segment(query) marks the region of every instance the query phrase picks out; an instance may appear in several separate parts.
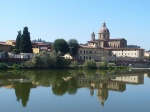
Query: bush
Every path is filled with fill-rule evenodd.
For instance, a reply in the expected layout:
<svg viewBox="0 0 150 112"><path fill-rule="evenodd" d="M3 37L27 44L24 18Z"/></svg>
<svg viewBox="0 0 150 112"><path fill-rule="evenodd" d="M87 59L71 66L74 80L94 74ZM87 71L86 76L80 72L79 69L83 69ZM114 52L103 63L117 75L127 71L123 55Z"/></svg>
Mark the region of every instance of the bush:
<svg viewBox="0 0 150 112"><path fill-rule="evenodd" d="M78 62L76 61L71 61L71 63L70 67L73 68L78 68Z"/></svg>
<svg viewBox="0 0 150 112"><path fill-rule="evenodd" d="M98 68L103 68L107 67L107 63L105 62L98 62L97 65Z"/></svg>
<svg viewBox="0 0 150 112"><path fill-rule="evenodd" d="M91 69L96 68L96 64L94 60L86 60L84 63L84 67L87 68L93 68Z"/></svg>
<svg viewBox="0 0 150 112"><path fill-rule="evenodd" d="M114 64L112 63L108 63L108 67L113 67Z"/></svg>
<svg viewBox="0 0 150 112"><path fill-rule="evenodd" d="M4 63L0 63L0 69L7 69L8 68L6 64Z"/></svg>
<svg viewBox="0 0 150 112"><path fill-rule="evenodd" d="M20 69L21 67L21 66L17 64L13 64L12 68L15 69Z"/></svg>
<svg viewBox="0 0 150 112"><path fill-rule="evenodd" d="M20 52L19 50L15 49L14 50L13 48L12 53L17 54L21 53Z"/></svg>

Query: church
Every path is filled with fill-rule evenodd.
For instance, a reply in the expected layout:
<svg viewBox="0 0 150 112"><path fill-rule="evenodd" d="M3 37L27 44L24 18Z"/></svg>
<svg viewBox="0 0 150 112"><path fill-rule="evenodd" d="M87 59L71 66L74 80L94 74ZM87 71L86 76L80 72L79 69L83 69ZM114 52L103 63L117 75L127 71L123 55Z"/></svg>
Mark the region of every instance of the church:
<svg viewBox="0 0 150 112"><path fill-rule="evenodd" d="M94 31L91 35L91 40L89 41L88 42L89 45L91 46L95 45L95 47L110 48L123 48L127 47L127 42L124 38L114 39L110 39L110 35L109 30L106 26L106 23L104 22L101 29L100 30L98 34L99 35L97 40L96 38L95 40L95 36Z"/></svg>
<svg viewBox="0 0 150 112"><path fill-rule="evenodd" d="M127 40L123 38L120 38L110 39L110 34L109 30L106 26L106 23L104 22L98 33L98 37L96 40L95 35L94 31L91 35L91 40L87 41L89 43L86 45L80 45L78 52L77 58L83 60L87 60L92 59L96 61L100 61L102 57L104 57L108 60L107 61L117 60L132 61L143 61L144 59L144 49L138 48L128 48L127 45Z"/></svg>
<svg viewBox="0 0 150 112"><path fill-rule="evenodd" d="M127 45L127 40L123 38L118 38L112 39L110 38L110 34L109 30L106 26L106 23L104 22L98 33L98 37L96 40L95 35L94 31L91 35L91 40L87 41L88 44L86 45L80 45L78 50L78 54L76 58L82 60L91 60L100 61L102 57L104 57L108 60L106 61L116 60L133 61L143 61L144 59L144 49L140 48L128 48Z"/></svg>

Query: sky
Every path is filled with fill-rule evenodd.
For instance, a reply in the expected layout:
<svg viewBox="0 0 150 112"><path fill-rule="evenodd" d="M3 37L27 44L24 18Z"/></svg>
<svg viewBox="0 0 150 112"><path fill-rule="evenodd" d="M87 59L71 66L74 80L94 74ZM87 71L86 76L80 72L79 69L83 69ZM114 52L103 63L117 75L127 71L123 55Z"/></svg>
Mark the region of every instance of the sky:
<svg viewBox="0 0 150 112"><path fill-rule="evenodd" d="M98 39L98 33L104 21L106 22L106 25L110 32L110 38L124 38L127 40L127 44L131 45L136 45L140 46L146 50L150 50L149 42L150 30L150 0L0 0L0 41L15 40L20 29L22 32L24 27L28 27L30 34L32 40L41 38L43 40L50 42L54 42L55 39L62 38L67 41L71 39L76 39L80 43L86 44L91 38L91 33L94 31L96 35L96 39Z"/></svg>

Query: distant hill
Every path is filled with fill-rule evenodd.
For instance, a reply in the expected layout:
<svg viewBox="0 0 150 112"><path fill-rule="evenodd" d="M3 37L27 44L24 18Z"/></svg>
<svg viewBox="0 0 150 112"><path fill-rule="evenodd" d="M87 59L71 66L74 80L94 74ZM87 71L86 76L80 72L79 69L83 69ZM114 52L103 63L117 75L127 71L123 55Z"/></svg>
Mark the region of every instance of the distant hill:
<svg viewBox="0 0 150 112"><path fill-rule="evenodd" d="M47 42L44 40L38 39L37 41L36 39L31 41L32 43L41 42L46 44L53 45L53 42Z"/></svg>
<svg viewBox="0 0 150 112"><path fill-rule="evenodd" d="M140 46L134 45L127 45L127 48L140 48Z"/></svg>

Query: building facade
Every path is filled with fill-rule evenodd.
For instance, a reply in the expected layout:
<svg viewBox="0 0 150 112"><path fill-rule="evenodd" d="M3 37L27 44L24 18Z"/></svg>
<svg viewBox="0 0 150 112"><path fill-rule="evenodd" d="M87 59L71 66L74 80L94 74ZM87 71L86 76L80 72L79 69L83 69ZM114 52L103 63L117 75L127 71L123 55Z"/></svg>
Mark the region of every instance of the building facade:
<svg viewBox="0 0 150 112"><path fill-rule="evenodd" d="M106 23L104 22L98 34L98 39L95 38L95 34L94 31L91 35L91 40L87 42L89 43L86 45L80 45L78 52L78 54L77 58L81 60L92 60L90 59L97 61L101 60L102 57L105 57L108 61L113 60L118 60L135 61L140 61L144 60L144 49L138 48L127 48L127 40L123 38L111 39L110 38L110 34L109 30L106 26Z"/></svg>
<svg viewBox="0 0 150 112"><path fill-rule="evenodd" d="M10 52L12 48L12 46L7 44L4 42L0 42L0 52Z"/></svg>

